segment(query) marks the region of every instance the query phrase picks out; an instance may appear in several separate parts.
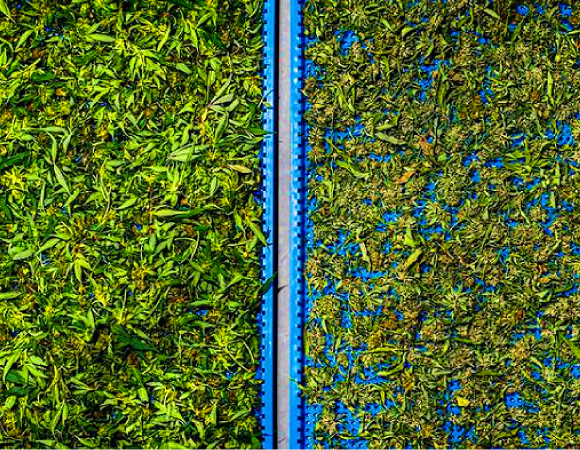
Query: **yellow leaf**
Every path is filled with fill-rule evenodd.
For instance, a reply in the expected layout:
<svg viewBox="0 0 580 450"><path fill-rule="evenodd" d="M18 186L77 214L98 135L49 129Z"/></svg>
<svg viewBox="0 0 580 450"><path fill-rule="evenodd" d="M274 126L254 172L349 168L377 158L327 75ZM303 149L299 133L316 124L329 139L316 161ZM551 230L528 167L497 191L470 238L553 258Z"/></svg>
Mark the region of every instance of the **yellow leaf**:
<svg viewBox="0 0 580 450"><path fill-rule="evenodd" d="M253 172L252 170L244 166L240 165L228 165L229 168L242 173L248 174L252 174Z"/></svg>
<svg viewBox="0 0 580 450"><path fill-rule="evenodd" d="M404 269L406 270L410 268L419 258L422 254L422 250L421 249L417 249L409 256L404 265Z"/></svg>
<svg viewBox="0 0 580 450"><path fill-rule="evenodd" d="M368 263L369 264L371 264L370 258L369 258L367 250L365 244L362 242L359 243L362 254L362 260Z"/></svg>
<svg viewBox="0 0 580 450"><path fill-rule="evenodd" d="M413 170L409 170L396 181L397 184L404 184L414 175L415 171Z"/></svg>
<svg viewBox="0 0 580 450"><path fill-rule="evenodd" d="M468 399L461 397L456 397L457 401L457 404L461 407L465 407L470 405L470 401Z"/></svg>

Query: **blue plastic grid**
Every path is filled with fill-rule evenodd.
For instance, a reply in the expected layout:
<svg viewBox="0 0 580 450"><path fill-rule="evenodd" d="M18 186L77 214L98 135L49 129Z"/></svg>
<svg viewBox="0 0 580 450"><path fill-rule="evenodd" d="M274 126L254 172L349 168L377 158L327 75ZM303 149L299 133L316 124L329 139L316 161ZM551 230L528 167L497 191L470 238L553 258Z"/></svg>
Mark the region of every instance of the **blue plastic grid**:
<svg viewBox="0 0 580 450"><path fill-rule="evenodd" d="M290 348L290 373L289 408L290 426L288 432L288 446L292 449L305 448L304 432L305 428L305 401L301 396L300 387L303 377L304 358L303 345L303 331L305 318L304 301L305 283L303 272L305 257L305 218L306 186L305 179L306 157L304 137L305 133L303 117L305 100L301 92L304 78L304 61L303 52L304 44L302 8L304 0L290 0L291 72L290 98L291 106L291 203L290 236L290 328L289 336Z"/></svg>
<svg viewBox="0 0 580 450"><path fill-rule="evenodd" d="M275 56L276 46L276 0L265 0L262 14L263 26L262 30L263 50L262 87L264 100L262 122L264 129L268 133L264 137L260 151L261 185L260 197L263 209L262 222L262 230L268 245L262 248L261 261L261 279L264 284L272 279L274 272L274 261L275 250L274 246L275 214L274 207L275 185L275 132L276 72ZM260 346L261 353L258 377L262 380L261 393L261 409L259 413L262 436L262 446L267 449L274 448L274 398L275 394L274 375L274 301L275 283L272 283L263 295L261 310L259 314Z"/></svg>

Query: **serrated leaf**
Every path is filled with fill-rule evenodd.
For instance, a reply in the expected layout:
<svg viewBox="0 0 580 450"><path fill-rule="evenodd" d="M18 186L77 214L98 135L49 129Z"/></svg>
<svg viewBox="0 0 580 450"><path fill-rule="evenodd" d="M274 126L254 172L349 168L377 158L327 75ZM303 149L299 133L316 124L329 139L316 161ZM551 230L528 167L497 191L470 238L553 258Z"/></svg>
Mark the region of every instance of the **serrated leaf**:
<svg viewBox="0 0 580 450"><path fill-rule="evenodd" d="M364 173L355 169L352 165L343 161L338 161L336 162L337 166L341 167L347 170L354 176L357 178L362 179L367 179L369 176L369 174Z"/></svg>
<svg viewBox="0 0 580 450"><path fill-rule="evenodd" d="M188 66L183 63L177 63L175 67L179 70L187 74L192 74L192 72L189 68Z"/></svg>
<svg viewBox="0 0 580 450"><path fill-rule="evenodd" d="M12 367L20 357L22 353L22 350L16 350L8 359L4 368L3 373L3 379L5 383L6 381L6 377L8 373Z"/></svg>
<svg viewBox="0 0 580 450"><path fill-rule="evenodd" d="M401 363L389 370L385 371L381 371L376 374L379 376L386 377L393 374L401 371L404 370L404 363Z"/></svg>
<svg viewBox="0 0 580 450"><path fill-rule="evenodd" d="M5 404L5 408L9 409L8 410L12 408L16 402L17 397L15 396L10 396L6 399Z"/></svg>
<svg viewBox="0 0 580 450"><path fill-rule="evenodd" d="M31 29L24 32L19 39L18 44L17 42L16 48L18 48L24 44L28 38L28 37L35 31ZM2 1L3 0L0 0L0 4Z"/></svg>
<svg viewBox="0 0 580 450"><path fill-rule="evenodd" d="M404 269L406 270L410 268L419 258L422 255L423 251L422 249L417 249L408 257L404 265Z"/></svg>
<svg viewBox="0 0 580 450"><path fill-rule="evenodd" d="M168 159L183 162L189 162L195 160L201 156L200 152L210 147L209 145L194 145L190 144L185 147L177 150L171 153L168 157Z"/></svg>
<svg viewBox="0 0 580 450"><path fill-rule="evenodd" d="M51 151L51 155L53 164L55 164L57 156L58 148L57 144L56 139L51 133L48 133L52 141Z"/></svg>
<svg viewBox="0 0 580 450"><path fill-rule="evenodd" d="M103 42L110 43L115 42L115 38L111 36L103 34L98 33L94 33L86 36L86 39L92 41Z"/></svg>
<svg viewBox="0 0 580 450"><path fill-rule="evenodd" d="M401 31L401 37L403 37L403 38L408 34L416 29L416 27L412 26L406 26L408 27L404 27Z"/></svg>
<svg viewBox="0 0 580 450"><path fill-rule="evenodd" d="M178 449L187 449L190 447L184 446L182 444L175 442L171 441L169 442L163 443L160 448L163 449L169 450ZM210 447L208 446L208 448L212 448Z"/></svg>
<svg viewBox="0 0 580 450"><path fill-rule="evenodd" d="M547 95L549 99L553 100L553 77L550 71L548 71L547 78Z"/></svg>
<svg viewBox="0 0 580 450"><path fill-rule="evenodd" d="M131 197L131 198L127 200L120 206L116 209L120 210L128 208L134 205L138 200L138 198L136 197Z"/></svg>
<svg viewBox="0 0 580 450"><path fill-rule="evenodd" d="M61 240L57 238L51 238L53 239L49 239L42 247L41 246L37 252L37 254L38 254L57 245Z"/></svg>
<svg viewBox="0 0 580 450"><path fill-rule="evenodd" d="M79 282L82 282L82 265L81 267L80 262L77 258L77 260L75 260L73 264L75 276Z"/></svg>
<svg viewBox="0 0 580 450"><path fill-rule="evenodd" d="M46 366L47 364L43 359L35 355L31 355L29 358L31 362L35 364L35 365Z"/></svg>
<svg viewBox="0 0 580 450"><path fill-rule="evenodd" d="M234 94L227 94L223 96L219 98L218 98L211 103L214 105L216 105L231 102L234 98L235 97Z"/></svg>
<svg viewBox="0 0 580 450"><path fill-rule="evenodd" d="M266 239L259 227L253 222L252 221L248 221L247 223L249 227L262 243L267 246L268 244Z"/></svg>
<svg viewBox="0 0 580 450"><path fill-rule="evenodd" d="M70 195L70 190L65 178L58 166L54 165L54 170L58 183L64 188L66 192Z"/></svg>
<svg viewBox="0 0 580 450"><path fill-rule="evenodd" d="M85 446L91 448L96 448L96 445L93 439L87 438L82 438L77 436L77 439Z"/></svg>
<svg viewBox="0 0 580 450"><path fill-rule="evenodd" d="M359 245L361 250L362 256L362 260L367 263L369 264L371 263L366 246L364 243L365 242L360 242Z"/></svg>
<svg viewBox="0 0 580 450"><path fill-rule="evenodd" d="M28 249L20 252L19 252L12 256L12 259L16 261L26 259L35 254L34 250Z"/></svg>
<svg viewBox="0 0 580 450"><path fill-rule="evenodd" d="M64 152L66 153L68 150L69 145L72 137L72 134L67 134L64 138L62 142Z"/></svg>
<svg viewBox="0 0 580 450"><path fill-rule="evenodd" d="M412 231L410 225L408 225L406 229L405 237L403 243L403 244L407 246L414 247L416 246L416 243L413 237Z"/></svg>
<svg viewBox="0 0 580 450"><path fill-rule="evenodd" d="M54 431L55 431L59 421L60 421L60 416L62 412L62 407L60 407L50 422L50 426L49 427L51 432L54 433Z"/></svg>
<svg viewBox="0 0 580 450"><path fill-rule="evenodd" d="M6 16L11 19L12 19L11 13L5 1L6 0L0 0L0 12L1 12Z"/></svg>
<svg viewBox="0 0 580 450"><path fill-rule="evenodd" d="M147 391L144 387L140 387L137 392L140 400L143 402L147 402L148 400L148 395Z"/></svg>
<svg viewBox="0 0 580 450"><path fill-rule="evenodd" d="M240 165L228 165L229 168L238 172L246 174L252 174L253 172L252 170L244 166Z"/></svg>
<svg viewBox="0 0 580 450"><path fill-rule="evenodd" d="M488 8L485 8L484 11L485 13L494 18L498 20L501 20L501 17L494 11Z"/></svg>
<svg viewBox="0 0 580 450"><path fill-rule="evenodd" d="M161 209L154 212L154 215L158 217L168 218L171 217L187 217L198 214L205 210L202 208L195 208L195 209L184 211L168 209Z"/></svg>
<svg viewBox="0 0 580 450"><path fill-rule="evenodd" d="M573 343L566 338L567 337L562 336L563 339L567 344L570 348L575 357L580 360L580 348L579 348Z"/></svg>
<svg viewBox="0 0 580 450"><path fill-rule="evenodd" d="M157 48L156 51L159 52L163 47L167 41L170 35L171 29L171 28L172 27L168 26L165 33L163 37L159 43Z"/></svg>
<svg viewBox="0 0 580 450"><path fill-rule="evenodd" d="M402 145L406 144L406 142L392 136L388 135L384 133L378 132L379 133L375 133L375 135L378 139L391 143L395 145Z"/></svg>
<svg viewBox="0 0 580 450"><path fill-rule="evenodd" d="M21 292L15 291L17 292L10 292L0 293L0 301L7 300L9 300L17 298L22 295L22 292Z"/></svg>

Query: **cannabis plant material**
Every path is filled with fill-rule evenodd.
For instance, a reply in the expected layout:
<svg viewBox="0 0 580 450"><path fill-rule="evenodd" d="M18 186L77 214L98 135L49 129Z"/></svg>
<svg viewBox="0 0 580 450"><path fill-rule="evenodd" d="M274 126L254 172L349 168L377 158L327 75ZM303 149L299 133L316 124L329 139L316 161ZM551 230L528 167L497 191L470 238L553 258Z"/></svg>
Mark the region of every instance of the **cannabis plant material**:
<svg viewBox="0 0 580 450"><path fill-rule="evenodd" d="M382 448L478 448L576 447L580 444L579 400L580 392L580 187L578 141L580 137L580 7L558 2L431 0L398 1L308 0L304 4L305 116L308 134L307 163L308 209L306 270L307 302L304 393L307 404L306 445L319 447Z"/></svg>
<svg viewBox="0 0 580 450"><path fill-rule="evenodd" d="M257 415L260 388L256 373L259 356L256 317L260 306L259 251L264 240L260 228L258 149L261 141L261 1L187 2L188 8L165 1L50 0L0 1L0 375L0 445L4 447L132 448L259 447L260 433Z"/></svg>

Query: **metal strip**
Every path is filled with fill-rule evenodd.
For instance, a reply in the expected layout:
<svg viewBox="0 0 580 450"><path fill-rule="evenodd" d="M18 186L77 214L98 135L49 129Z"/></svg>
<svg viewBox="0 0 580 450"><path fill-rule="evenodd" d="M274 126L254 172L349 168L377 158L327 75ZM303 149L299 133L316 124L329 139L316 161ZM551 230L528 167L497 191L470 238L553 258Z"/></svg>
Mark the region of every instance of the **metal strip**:
<svg viewBox="0 0 580 450"><path fill-rule="evenodd" d="M291 416L289 412L289 392L291 380L289 375L290 351L289 333L290 327L290 302L289 273L290 235L291 151L290 84L291 80L290 71L291 67L290 20L290 0L278 0L278 52L277 56L279 88L278 95L278 152L277 183L278 196L277 215L278 250L277 277L278 284L277 301L276 347L277 361L277 396L276 401L277 419L277 448L288 448L288 437L289 423Z"/></svg>

